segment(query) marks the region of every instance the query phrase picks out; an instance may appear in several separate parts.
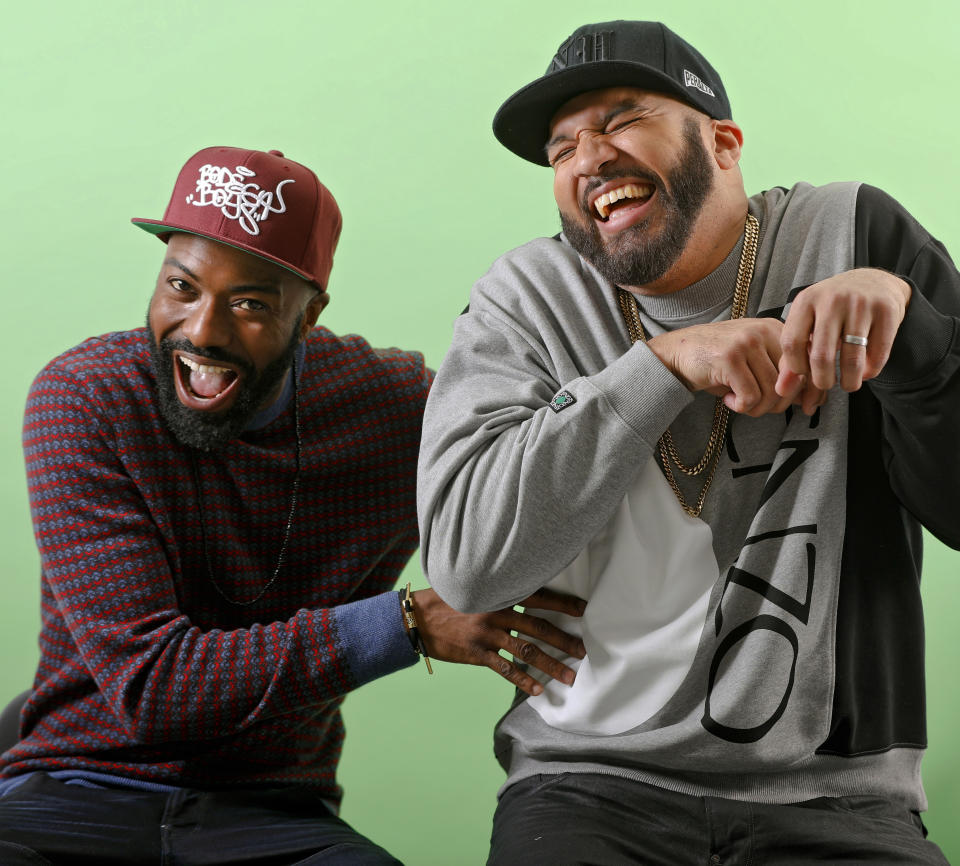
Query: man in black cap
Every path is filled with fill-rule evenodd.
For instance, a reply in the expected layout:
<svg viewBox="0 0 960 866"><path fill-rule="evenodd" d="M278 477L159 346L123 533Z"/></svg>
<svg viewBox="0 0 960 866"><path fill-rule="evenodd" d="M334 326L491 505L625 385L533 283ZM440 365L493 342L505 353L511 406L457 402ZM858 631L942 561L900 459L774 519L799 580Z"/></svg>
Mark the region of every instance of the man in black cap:
<svg viewBox="0 0 960 866"><path fill-rule="evenodd" d="M918 818L926 803L918 769L925 745L923 627L919 588L922 524L952 547L960 547L958 435L960 431L960 276L944 249L888 194L860 183L778 188L747 198L738 164L743 140L718 74L697 51L660 23L619 21L581 27L561 46L545 75L511 96L496 114L493 131L504 145L530 162L551 166L564 234L534 241L502 257L476 285L427 404L418 491L423 557L429 580L445 600L460 610L497 610L546 585L588 599L582 621L554 615L553 622L582 636L587 650L571 689L546 681L541 696L520 695L497 727L496 752L508 774L494 822L490 863L945 863Z"/></svg>

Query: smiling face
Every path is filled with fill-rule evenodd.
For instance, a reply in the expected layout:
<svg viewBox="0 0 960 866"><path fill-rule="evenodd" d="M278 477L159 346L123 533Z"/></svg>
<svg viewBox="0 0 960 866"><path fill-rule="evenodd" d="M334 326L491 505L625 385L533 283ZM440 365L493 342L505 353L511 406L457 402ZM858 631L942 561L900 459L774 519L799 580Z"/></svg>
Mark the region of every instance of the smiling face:
<svg viewBox="0 0 960 866"><path fill-rule="evenodd" d="M569 101L555 114L545 152L555 172L554 191L565 233L570 243L612 283L627 287L644 287L656 291L657 284L678 262L715 187L717 164L704 142L704 123L717 125L693 109L670 97L629 87L617 87L583 94Z"/></svg>
<svg viewBox="0 0 960 866"><path fill-rule="evenodd" d="M270 405L280 395L299 342L306 336L328 299L290 271L237 249L193 234L172 234L148 312L152 359L163 416L178 439L186 444L206 450L216 448L238 435L256 411Z"/></svg>

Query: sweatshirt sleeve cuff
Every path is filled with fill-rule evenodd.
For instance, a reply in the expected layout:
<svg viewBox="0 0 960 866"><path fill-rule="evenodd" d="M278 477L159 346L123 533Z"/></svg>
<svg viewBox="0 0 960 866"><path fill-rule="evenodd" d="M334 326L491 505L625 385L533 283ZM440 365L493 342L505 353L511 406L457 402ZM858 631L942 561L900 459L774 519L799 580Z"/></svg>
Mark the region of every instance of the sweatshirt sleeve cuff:
<svg viewBox="0 0 960 866"><path fill-rule="evenodd" d="M888 361L875 380L878 385L904 384L921 379L933 370L948 354L954 338L955 321L952 317L941 314L907 277L900 277L911 284L912 296L906 314L895 338Z"/></svg>
<svg viewBox="0 0 960 866"><path fill-rule="evenodd" d="M349 666L357 686L416 663L419 657L412 647L403 624L398 592L393 591L333 608L332 615L344 655L349 661Z"/></svg>
<svg viewBox="0 0 960 866"><path fill-rule="evenodd" d="M644 343L638 342L619 359L590 380L604 395L611 406L624 421L633 428L652 450L663 432L683 409L693 400L693 396Z"/></svg>

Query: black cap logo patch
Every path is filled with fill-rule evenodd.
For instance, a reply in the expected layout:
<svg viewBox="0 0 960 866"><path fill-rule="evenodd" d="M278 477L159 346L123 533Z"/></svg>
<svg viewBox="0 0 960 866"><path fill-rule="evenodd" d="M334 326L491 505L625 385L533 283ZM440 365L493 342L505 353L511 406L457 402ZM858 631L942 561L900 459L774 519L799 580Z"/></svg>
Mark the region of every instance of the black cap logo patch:
<svg viewBox="0 0 960 866"><path fill-rule="evenodd" d="M574 396L568 391L562 390L551 399L549 406L554 412L558 412L574 404L576 400Z"/></svg>

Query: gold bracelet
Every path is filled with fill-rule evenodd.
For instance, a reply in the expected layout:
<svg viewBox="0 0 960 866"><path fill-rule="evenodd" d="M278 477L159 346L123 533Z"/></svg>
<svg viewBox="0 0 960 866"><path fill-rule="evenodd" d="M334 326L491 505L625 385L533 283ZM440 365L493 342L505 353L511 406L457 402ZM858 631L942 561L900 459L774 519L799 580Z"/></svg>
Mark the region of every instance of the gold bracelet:
<svg viewBox="0 0 960 866"><path fill-rule="evenodd" d="M403 619L413 650L423 657L429 674L433 673L431 662L419 630L415 614L410 581L400 592L400 596Z"/></svg>

